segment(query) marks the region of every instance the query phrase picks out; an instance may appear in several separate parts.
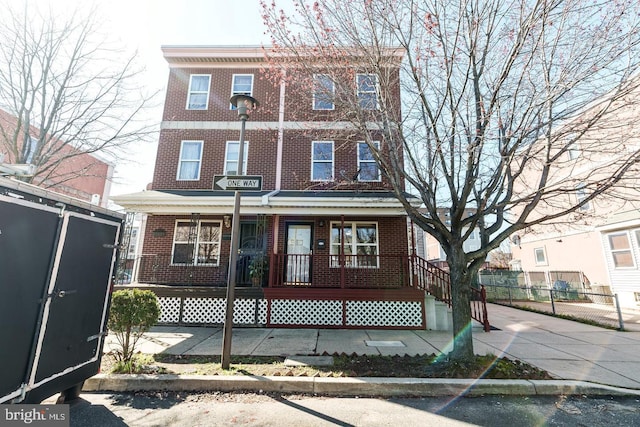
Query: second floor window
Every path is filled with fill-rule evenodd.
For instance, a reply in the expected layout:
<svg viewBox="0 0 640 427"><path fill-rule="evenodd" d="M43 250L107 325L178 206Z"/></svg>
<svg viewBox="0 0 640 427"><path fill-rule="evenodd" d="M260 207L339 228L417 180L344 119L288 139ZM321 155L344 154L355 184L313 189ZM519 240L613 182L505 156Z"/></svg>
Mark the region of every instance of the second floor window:
<svg viewBox="0 0 640 427"><path fill-rule="evenodd" d="M335 87L333 81L329 75L321 74L317 74L313 76L314 91L313 94L313 110L334 110L334 105Z"/></svg>
<svg viewBox="0 0 640 427"><path fill-rule="evenodd" d="M178 171L177 180L199 180L200 176L200 171L203 141L182 141Z"/></svg>
<svg viewBox="0 0 640 427"><path fill-rule="evenodd" d="M358 181L372 182L380 181L380 172L370 147L366 142L358 142ZM379 151L379 142L373 142L374 149Z"/></svg>
<svg viewBox="0 0 640 427"><path fill-rule="evenodd" d="M312 141L312 162L311 181L329 181L333 180L334 167L333 148L333 141Z"/></svg>
<svg viewBox="0 0 640 427"><path fill-rule="evenodd" d="M241 175L238 172L239 148L239 141L227 141L225 160L224 175ZM243 150L243 168L242 175L246 175L247 171L248 154L249 148L249 143L245 140Z"/></svg>
<svg viewBox="0 0 640 427"><path fill-rule="evenodd" d="M577 202L580 203L588 196L584 184L579 184L576 188L576 194ZM578 209L582 211L587 211L591 209L591 205L590 202L587 202Z"/></svg>
<svg viewBox="0 0 640 427"><path fill-rule="evenodd" d="M378 108L377 97L377 77L373 74L356 74L357 95L360 108L367 110L374 110Z"/></svg>
<svg viewBox="0 0 640 427"><path fill-rule="evenodd" d="M220 221L207 221L203 220L194 224L190 221L186 220L177 220L174 236L172 260L172 264L214 265L219 265L220 245L222 230Z"/></svg>
<svg viewBox="0 0 640 427"><path fill-rule="evenodd" d="M191 75L186 109L195 110L206 110L208 103L210 81L211 75Z"/></svg>
<svg viewBox="0 0 640 427"><path fill-rule="evenodd" d="M240 94L252 96L253 84L253 74L234 74L232 80L232 85L231 96ZM230 108L233 110L237 108L230 104Z"/></svg>

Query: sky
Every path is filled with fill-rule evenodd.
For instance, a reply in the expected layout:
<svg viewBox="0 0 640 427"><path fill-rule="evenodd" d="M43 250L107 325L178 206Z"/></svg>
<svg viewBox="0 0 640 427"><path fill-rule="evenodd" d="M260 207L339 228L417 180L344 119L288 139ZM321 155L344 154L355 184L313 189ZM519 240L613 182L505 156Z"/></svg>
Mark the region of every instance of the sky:
<svg viewBox="0 0 640 427"><path fill-rule="evenodd" d="M14 5L20 1L41 7L51 5L57 12L64 13L68 11L96 6L109 38L121 42L129 51L138 51L138 62L146 68L140 81L149 91L160 90L158 106L147 114L148 120L160 124L168 75L168 67L159 48L164 45L260 45L269 43L260 14L259 0L114 0L95 2L84 0L2 0L0 4L9 1ZM111 195L116 195L142 191L152 179L157 139L154 143L134 148L135 162L123 163L116 166L115 179L111 189Z"/></svg>

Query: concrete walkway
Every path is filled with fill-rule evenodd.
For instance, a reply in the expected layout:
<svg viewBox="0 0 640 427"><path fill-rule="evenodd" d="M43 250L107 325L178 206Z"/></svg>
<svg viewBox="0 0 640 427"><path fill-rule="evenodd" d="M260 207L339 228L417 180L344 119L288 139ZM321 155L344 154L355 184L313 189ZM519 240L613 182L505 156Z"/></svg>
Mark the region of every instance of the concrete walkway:
<svg viewBox="0 0 640 427"><path fill-rule="evenodd" d="M488 311L491 324L498 329L485 334L478 324L473 327L474 349L477 355L491 354L520 360L543 369L558 379L582 381L622 388L640 390L640 332L620 332L497 305L489 305ZM303 329L239 328L233 328L232 355L288 356L344 353L392 355L446 353L451 349L452 337L450 332L423 331ZM222 350L222 329L215 327L155 327L143 337L138 348L144 353L155 353L196 355L220 355ZM109 337L105 346L106 353L114 343L113 337Z"/></svg>

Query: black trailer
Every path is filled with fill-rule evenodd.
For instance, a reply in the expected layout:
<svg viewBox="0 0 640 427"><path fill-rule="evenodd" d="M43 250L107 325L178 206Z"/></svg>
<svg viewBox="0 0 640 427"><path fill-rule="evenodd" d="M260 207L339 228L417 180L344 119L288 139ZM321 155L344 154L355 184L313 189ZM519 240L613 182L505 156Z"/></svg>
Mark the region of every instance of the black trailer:
<svg viewBox="0 0 640 427"><path fill-rule="evenodd" d="M0 176L0 403L36 403L61 391L61 397L71 398L78 394L84 380L94 375L99 371L117 254L117 248L124 215Z"/></svg>

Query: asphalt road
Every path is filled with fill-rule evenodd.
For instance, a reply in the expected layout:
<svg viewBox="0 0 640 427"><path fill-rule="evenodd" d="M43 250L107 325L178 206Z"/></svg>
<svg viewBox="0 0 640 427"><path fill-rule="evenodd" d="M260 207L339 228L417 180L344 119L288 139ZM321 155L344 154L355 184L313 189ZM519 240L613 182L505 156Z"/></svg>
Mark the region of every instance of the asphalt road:
<svg viewBox="0 0 640 427"><path fill-rule="evenodd" d="M70 408L71 426L103 427L118 426L226 426L234 425L253 426L420 426L436 425L440 427L469 425L492 426L623 426L640 425L640 399L633 397L588 397L584 396L554 397L507 397L491 396L475 398L403 398L383 399L361 398L341 398L220 393L198 394L163 392L159 393L131 394L85 393Z"/></svg>

